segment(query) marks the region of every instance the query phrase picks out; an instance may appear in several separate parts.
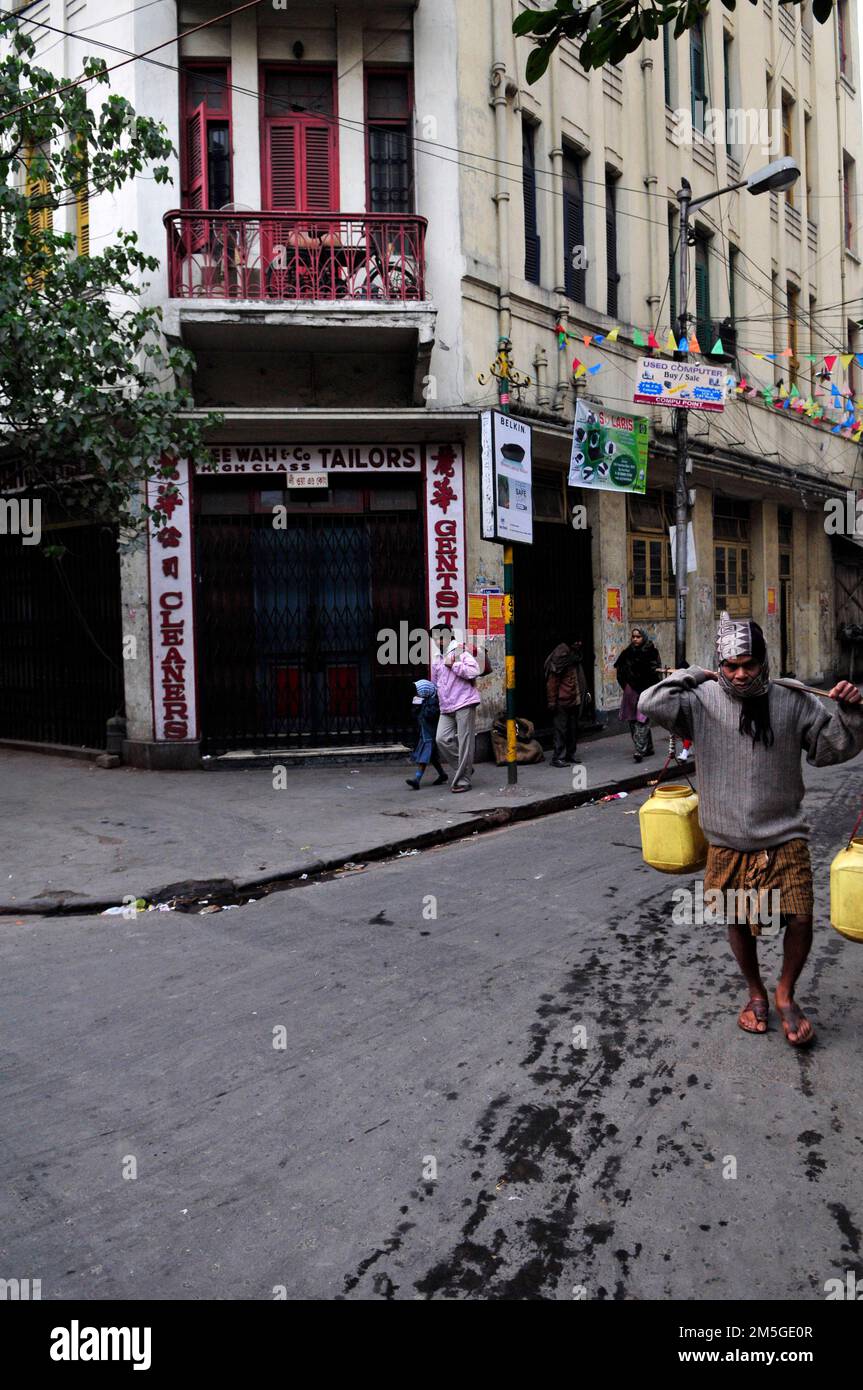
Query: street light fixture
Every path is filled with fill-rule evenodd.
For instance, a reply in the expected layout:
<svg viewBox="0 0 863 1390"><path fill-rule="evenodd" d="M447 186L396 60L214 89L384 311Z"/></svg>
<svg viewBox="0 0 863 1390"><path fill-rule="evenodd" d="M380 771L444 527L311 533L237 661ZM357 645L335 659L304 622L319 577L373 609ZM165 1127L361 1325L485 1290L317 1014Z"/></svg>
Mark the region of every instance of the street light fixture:
<svg viewBox="0 0 863 1390"><path fill-rule="evenodd" d="M800 167L792 157L786 156L772 162L743 180L695 199L691 195L691 185L684 177L677 195L679 212L680 238L679 299L680 308L678 340L688 344L687 319L689 221L691 211L729 192L745 187L753 196L769 191L782 191L791 187L800 176ZM689 506L687 485L688 459L688 410L684 407L676 411L677 463L675 490L675 666L679 669L686 664L687 535ZM688 351L676 351L674 360L685 361L688 357Z"/></svg>

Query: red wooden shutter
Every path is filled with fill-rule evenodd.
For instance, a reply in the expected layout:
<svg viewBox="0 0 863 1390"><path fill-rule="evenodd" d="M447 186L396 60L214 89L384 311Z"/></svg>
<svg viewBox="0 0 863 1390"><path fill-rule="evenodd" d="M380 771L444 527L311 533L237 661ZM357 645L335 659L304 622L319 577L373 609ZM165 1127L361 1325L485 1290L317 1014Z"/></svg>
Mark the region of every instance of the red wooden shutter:
<svg viewBox="0 0 863 1390"><path fill-rule="evenodd" d="M331 142L331 132L328 126L307 125L302 133L304 137L304 152L305 194L303 210L313 212L327 212L333 209Z"/></svg>
<svg viewBox="0 0 863 1390"><path fill-rule="evenodd" d="M201 103L186 120L186 138L185 161L186 177L185 204L188 208L197 209L206 208L208 203L207 173L208 171L206 115L205 103Z"/></svg>
<svg viewBox="0 0 863 1390"><path fill-rule="evenodd" d="M297 173L297 139L298 131L296 122L278 124L268 123L267 162L265 173L265 197L269 208L290 211L300 210Z"/></svg>

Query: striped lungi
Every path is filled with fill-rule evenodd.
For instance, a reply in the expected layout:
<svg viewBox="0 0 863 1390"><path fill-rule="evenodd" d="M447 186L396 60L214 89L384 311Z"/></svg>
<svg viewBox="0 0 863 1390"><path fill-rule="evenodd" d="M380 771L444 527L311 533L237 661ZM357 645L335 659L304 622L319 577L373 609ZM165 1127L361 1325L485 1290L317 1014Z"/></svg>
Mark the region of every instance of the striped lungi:
<svg viewBox="0 0 863 1390"><path fill-rule="evenodd" d="M746 852L718 846L709 845L704 881L704 891L717 889L726 894L731 890L739 895L735 901L741 905L741 914L726 910L726 921L749 926L752 935L760 936L764 913L761 908L752 909L753 902L761 904L763 894L778 892L779 911L782 918L792 915L812 916L814 904L811 864L807 840L798 838L769 849Z"/></svg>

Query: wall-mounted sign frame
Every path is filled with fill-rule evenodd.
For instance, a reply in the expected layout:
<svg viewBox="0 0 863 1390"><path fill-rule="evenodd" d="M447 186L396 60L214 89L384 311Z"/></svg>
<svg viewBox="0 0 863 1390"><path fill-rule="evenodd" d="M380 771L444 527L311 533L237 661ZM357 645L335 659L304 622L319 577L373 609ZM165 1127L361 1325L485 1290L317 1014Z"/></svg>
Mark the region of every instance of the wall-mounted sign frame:
<svg viewBox="0 0 863 1390"><path fill-rule="evenodd" d="M532 428L524 422L498 411L484 411L481 416L481 532L483 539L503 543L532 543Z"/></svg>

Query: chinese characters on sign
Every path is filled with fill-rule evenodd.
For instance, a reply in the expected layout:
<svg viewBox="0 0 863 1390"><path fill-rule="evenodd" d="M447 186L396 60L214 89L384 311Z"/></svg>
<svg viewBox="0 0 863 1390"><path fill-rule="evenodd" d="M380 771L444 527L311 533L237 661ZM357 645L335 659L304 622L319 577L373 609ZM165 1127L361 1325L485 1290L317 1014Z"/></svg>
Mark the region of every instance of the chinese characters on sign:
<svg viewBox="0 0 863 1390"><path fill-rule="evenodd" d="M186 461L176 460L171 475L150 479L147 486L148 504L164 513L166 520L159 528L149 522L150 598L152 662L156 739L172 741L194 740L197 736L197 716L195 694L195 664L192 597L189 470Z"/></svg>
<svg viewBox="0 0 863 1390"><path fill-rule="evenodd" d="M463 464L461 445L426 446L426 508L428 599L429 624L433 627L443 625L464 630L466 626L467 610L465 575Z"/></svg>

